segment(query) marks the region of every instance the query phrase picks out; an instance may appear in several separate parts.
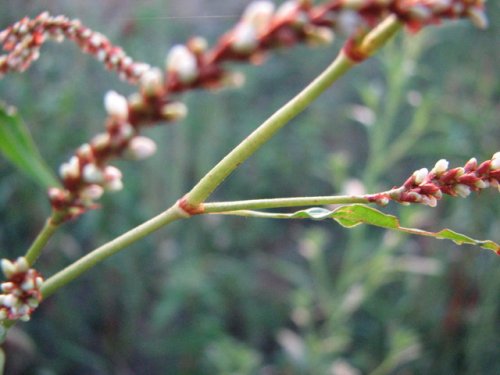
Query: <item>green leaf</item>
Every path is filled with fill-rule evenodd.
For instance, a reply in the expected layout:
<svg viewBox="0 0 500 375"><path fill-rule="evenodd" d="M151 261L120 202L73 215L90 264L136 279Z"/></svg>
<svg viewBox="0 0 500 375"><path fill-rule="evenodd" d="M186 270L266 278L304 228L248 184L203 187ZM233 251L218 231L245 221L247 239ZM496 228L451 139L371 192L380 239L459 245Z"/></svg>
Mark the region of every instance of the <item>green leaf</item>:
<svg viewBox="0 0 500 375"><path fill-rule="evenodd" d="M3 103L0 103L0 152L13 164L21 171L31 178L37 183L45 188L59 185L58 180L42 158L33 140L27 127L22 119L18 114L15 108L7 106Z"/></svg>
<svg viewBox="0 0 500 375"><path fill-rule="evenodd" d="M459 245L466 244L475 245L500 254L500 245L490 240L477 240L449 229L445 229L438 232L432 232L414 228L409 228L401 226L397 217L386 214L378 210L368 206L359 204L353 204L340 207L332 211L321 208L311 208L307 210L303 210L287 215L280 214L279 218L302 219L312 219L317 220L330 219L334 220L343 226L350 228L362 224L366 224L407 233L441 239L451 240Z"/></svg>

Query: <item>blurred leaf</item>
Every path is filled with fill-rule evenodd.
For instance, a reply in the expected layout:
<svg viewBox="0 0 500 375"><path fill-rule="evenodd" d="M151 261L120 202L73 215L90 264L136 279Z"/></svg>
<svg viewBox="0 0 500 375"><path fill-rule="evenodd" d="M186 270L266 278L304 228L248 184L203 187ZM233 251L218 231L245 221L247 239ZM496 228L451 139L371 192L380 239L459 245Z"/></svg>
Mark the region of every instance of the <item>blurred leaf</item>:
<svg viewBox="0 0 500 375"><path fill-rule="evenodd" d="M308 219L321 220L329 218L333 219L343 226L349 228L362 224L366 224L418 235L451 240L459 245L466 244L476 245L488 250L496 252L500 252L500 246L494 242L489 240L476 240L462 234L453 231L449 229L445 229L438 232L433 232L412 228L402 227L397 217L382 212L366 205L355 204L340 207L332 211L322 208L311 208L307 210L299 211L289 215L288 218L297 219ZM280 215L280 218L286 218L286 215Z"/></svg>
<svg viewBox="0 0 500 375"><path fill-rule="evenodd" d="M59 184L56 178L41 156L31 136L27 127L15 109L0 102L0 152L14 165L40 185L46 188L53 186L58 186Z"/></svg>

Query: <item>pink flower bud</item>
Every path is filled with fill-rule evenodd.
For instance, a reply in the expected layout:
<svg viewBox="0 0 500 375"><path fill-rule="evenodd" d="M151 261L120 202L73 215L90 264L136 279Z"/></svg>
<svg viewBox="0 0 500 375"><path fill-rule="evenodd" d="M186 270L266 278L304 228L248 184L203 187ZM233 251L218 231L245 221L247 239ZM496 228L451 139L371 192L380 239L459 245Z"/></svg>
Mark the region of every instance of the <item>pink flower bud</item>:
<svg viewBox="0 0 500 375"><path fill-rule="evenodd" d="M125 120L128 118L128 104L126 99L124 96L120 95L114 91L110 91L106 93L104 100L105 108L108 114L109 115L118 119Z"/></svg>
<svg viewBox="0 0 500 375"><path fill-rule="evenodd" d="M104 171L105 181L105 188L108 190L113 191L117 191L122 189L123 188L123 184L121 180L122 176L122 175L121 171L117 168L112 166L107 166Z"/></svg>
<svg viewBox="0 0 500 375"><path fill-rule="evenodd" d="M147 158L154 154L156 150L156 145L154 141L149 138L142 136L137 136L131 139L125 152L126 156L132 159L138 160Z"/></svg>
<svg viewBox="0 0 500 375"><path fill-rule="evenodd" d="M93 201L97 200L103 195L104 189L100 186L96 184L93 184L86 187L80 191L80 197L85 200Z"/></svg>

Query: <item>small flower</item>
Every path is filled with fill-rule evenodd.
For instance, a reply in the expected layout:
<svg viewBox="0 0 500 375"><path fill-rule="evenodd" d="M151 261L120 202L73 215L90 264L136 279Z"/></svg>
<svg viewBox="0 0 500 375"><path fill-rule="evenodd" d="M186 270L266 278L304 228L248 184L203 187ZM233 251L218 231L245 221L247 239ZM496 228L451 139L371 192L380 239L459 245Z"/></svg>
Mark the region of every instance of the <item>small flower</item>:
<svg viewBox="0 0 500 375"><path fill-rule="evenodd" d="M257 32L255 28L251 25L247 23L241 23L235 28L233 35L233 39L231 45L233 50L240 53L249 53L256 49L258 45Z"/></svg>
<svg viewBox="0 0 500 375"><path fill-rule="evenodd" d="M183 83L190 83L195 80L198 76L198 66L197 61L195 56L186 46L182 45L177 45L172 47L167 56L166 61L166 66L167 72L171 73L175 73L179 79Z"/></svg>
<svg viewBox="0 0 500 375"><path fill-rule="evenodd" d="M83 180L87 183L92 184L100 184L104 182L104 175L101 169L96 165L92 163L91 163L84 166L82 173Z"/></svg>
<svg viewBox="0 0 500 375"><path fill-rule="evenodd" d="M429 173L428 169L426 168L422 168L416 171L415 171L413 175L415 184L418 185L422 184L427 177Z"/></svg>
<svg viewBox="0 0 500 375"><path fill-rule="evenodd" d="M500 169L500 152L498 152L494 154L491 161L490 168L491 170L495 170Z"/></svg>
<svg viewBox="0 0 500 375"><path fill-rule="evenodd" d="M162 116L167 120L172 121L177 121L182 119L187 116L187 111L188 111L187 107L184 103L180 102L171 102L166 104L162 107L161 112Z"/></svg>
<svg viewBox="0 0 500 375"><path fill-rule="evenodd" d="M104 173L105 181L104 185L107 190L113 191L117 191L122 189L123 188L122 175L121 171L117 168L112 166L108 166L104 169Z"/></svg>
<svg viewBox="0 0 500 375"><path fill-rule="evenodd" d="M161 93L164 87L164 78L162 72L158 68L154 68L145 72L141 77L139 83L141 89L147 97L148 96L156 95Z"/></svg>
<svg viewBox="0 0 500 375"><path fill-rule="evenodd" d="M78 178L80 174L80 165L78 157L74 156L72 156L68 163L64 163L60 166L59 171L59 173L62 179L66 179L69 178L71 179Z"/></svg>
<svg viewBox="0 0 500 375"><path fill-rule="evenodd" d="M105 108L108 114L109 115L117 119L126 120L128 117L128 106L127 99L123 96L119 94L114 91L110 91L105 94L104 102Z"/></svg>
<svg viewBox="0 0 500 375"><path fill-rule="evenodd" d="M440 159L435 165L431 172L438 176L442 174L447 171L449 166L449 162L445 159Z"/></svg>
<svg viewBox="0 0 500 375"><path fill-rule="evenodd" d="M138 160L148 158L156 152L156 143L149 138L142 136L137 136L131 139L125 152L125 156L135 160Z"/></svg>
<svg viewBox="0 0 500 375"><path fill-rule="evenodd" d="M460 197L465 198L469 196L471 192L471 188L469 186L462 184L457 184L454 188L455 193L460 196Z"/></svg>
<svg viewBox="0 0 500 375"><path fill-rule="evenodd" d="M273 3L269 1L254 1L248 5L243 14L242 18L242 22L251 26L258 35L265 31L268 27L271 21L275 7Z"/></svg>

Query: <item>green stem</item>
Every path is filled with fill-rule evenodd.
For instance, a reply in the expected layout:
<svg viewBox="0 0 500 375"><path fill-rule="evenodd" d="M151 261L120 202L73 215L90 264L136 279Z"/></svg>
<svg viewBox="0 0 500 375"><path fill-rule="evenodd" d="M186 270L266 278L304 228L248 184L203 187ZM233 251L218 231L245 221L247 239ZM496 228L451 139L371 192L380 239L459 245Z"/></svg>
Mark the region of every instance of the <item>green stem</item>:
<svg viewBox="0 0 500 375"><path fill-rule="evenodd" d="M118 252L124 248L174 221L185 218L185 214L175 205L167 210L142 224L94 250L64 269L60 271L45 281L42 287L42 294L45 298L51 295L57 290L67 284L98 263Z"/></svg>
<svg viewBox="0 0 500 375"><path fill-rule="evenodd" d="M355 64L343 54L339 54L332 64L308 86L269 118L237 146L200 180L186 196L186 201L193 206L197 206L208 198L211 194L224 180L228 176L242 163L263 145L279 130L292 119L300 113L306 108L323 92L332 85L332 83L340 77Z"/></svg>
<svg viewBox="0 0 500 375"><path fill-rule="evenodd" d="M203 204L203 213L221 213L230 211L267 209L288 207L313 206L337 204L370 203L369 195L363 195L359 196L327 196L305 197L280 198L266 199L247 200L227 202L212 202Z"/></svg>
<svg viewBox="0 0 500 375"><path fill-rule="evenodd" d="M45 222L44 226L30 247L26 252L25 257L29 264L32 265L40 255L43 249L53 235L59 227L59 225L53 223L52 217L49 217Z"/></svg>

